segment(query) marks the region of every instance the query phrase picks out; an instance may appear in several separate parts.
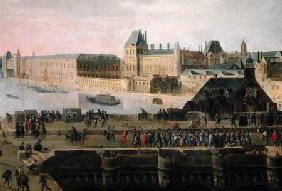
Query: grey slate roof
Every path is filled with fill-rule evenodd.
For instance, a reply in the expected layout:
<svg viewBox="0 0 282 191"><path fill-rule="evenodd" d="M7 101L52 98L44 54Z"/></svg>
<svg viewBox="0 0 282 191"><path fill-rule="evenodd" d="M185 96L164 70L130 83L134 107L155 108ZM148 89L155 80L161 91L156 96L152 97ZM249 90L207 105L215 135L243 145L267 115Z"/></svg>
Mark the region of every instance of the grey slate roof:
<svg viewBox="0 0 282 191"><path fill-rule="evenodd" d="M187 70L183 71L181 75L189 75L187 74L192 73L194 75L215 75L215 74L219 75L221 73L225 75L236 75L236 73L238 73L242 75L244 74L244 70L242 69L235 70L233 69L185 69Z"/></svg>
<svg viewBox="0 0 282 191"><path fill-rule="evenodd" d="M214 53L218 53L223 51L222 47L221 46L219 41L213 40L211 41L209 41L208 45L207 43L207 47L205 47L205 53L211 52Z"/></svg>
<svg viewBox="0 0 282 191"><path fill-rule="evenodd" d="M221 64L217 64L211 67L211 69L217 69L221 70L232 69L241 69L243 67L242 63L235 62L237 63L231 63Z"/></svg>
<svg viewBox="0 0 282 191"><path fill-rule="evenodd" d="M51 55L35 56L28 56L24 58L28 59L74 59L78 58L80 54L58 54L56 55Z"/></svg>
<svg viewBox="0 0 282 191"><path fill-rule="evenodd" d="M135 30L137 31L133 31L127 41L124 46L127 47L125 46L131 45L135 45L135 46L140 44L144 44L146 43L144 38L141 32L141 30Z"/></svg>
<svg viewBox="0 0 282 191"><path fill-rule="evenodd" d="M200 98L202 93L207 89L221 89L219 88L226 89L232 89L236 91L240 89L243 86L244 82L244 78L211 78L197 93L193 98L192 100L195 101L199 101Z"/></svg>
<svg viewBox="0 0 282 191"><path fill-rule="evenodd" d="M213 88L226 88L224 89L230 88L235 89L239 88L243 85L244 79L245 78L212 78L204 85L203 89L204 87Z"/></svg>
<svg viewBox="0 0 282 191"><path fill-rule="evenodd" d="M110 59L115 59L113 58L117 59L118 57L116 55L110 54L81 54L80 56L79 54L78 60L94 60L99 58L100 57L106 58L107 60L107 58Z"/></svg>
<svg viewBox="0 0 282 191"><path fill-rule="evenodd" d="M281 55L282 53L281 51L269 51L267 52L262 52L262 57L276 57L276 55L280 53ZM251 53L251 57L254 61L258 61L258 52L251 52L250 55ZM260 51L259 54L261 54Z"/></svg>

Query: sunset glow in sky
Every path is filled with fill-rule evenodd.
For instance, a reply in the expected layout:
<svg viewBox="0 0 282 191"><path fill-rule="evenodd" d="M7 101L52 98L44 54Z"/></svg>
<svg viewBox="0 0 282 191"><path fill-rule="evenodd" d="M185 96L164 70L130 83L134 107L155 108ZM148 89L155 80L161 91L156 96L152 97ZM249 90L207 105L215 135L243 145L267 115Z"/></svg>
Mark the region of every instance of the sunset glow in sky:
<svg viewBox="0 0 282 191"><path fill-rule="evenodd" d="M209 40L219 40L224 50L229 51L239 51L241 41L244 37L249 51L264 50L282 50L282 0L276 0L155 0L43 0L0 0L0 52L2 56L8 50L14 52L19 48L23 55L31 55L32 51L38 55L68 53L112 53L123 56L123 45L132 31L138 29L147 30L149 43L172 43L179 41L180 45L198 51L198 46Z"/></svg>

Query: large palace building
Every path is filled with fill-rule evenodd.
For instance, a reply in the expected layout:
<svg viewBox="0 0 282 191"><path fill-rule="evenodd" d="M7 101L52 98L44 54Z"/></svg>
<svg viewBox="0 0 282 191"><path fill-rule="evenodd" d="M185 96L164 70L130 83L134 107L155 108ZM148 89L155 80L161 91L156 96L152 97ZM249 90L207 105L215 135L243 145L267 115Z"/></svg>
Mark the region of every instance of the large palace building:
<svg viewBox="0 0 282 191"><path fill-rule="evenodd" d="M120 60L117 56L109 54L61 54L57 55L35 56L36 55L22 57L19 50L13 55L9 52L6 53L3 58L3 72L4 78L10 78L8 77L26 79L40 85L45 84L49 86L71 86L81 84L81 82L89 82L85 79L94 78L112 78L116 79L120 78Z"/></svg>
<svg viewBox="0 0 282 191"><path fill-rule="evenodd" d="M142 34L141 30L137 30L132 32L132 33L125 44L125 53L124 62L122 66L122 73L124 77L147 76L151 75L174 76L180 76L181 72L188 68L207 68L208 66L207 59L203 53L195 51L191 51L180 48L179 43L176 43L173 49L168 42L166 46L164 46L161 44L157 47L153 44L150 45L150 49L147 43L147 36L146 32Z"/></svg>

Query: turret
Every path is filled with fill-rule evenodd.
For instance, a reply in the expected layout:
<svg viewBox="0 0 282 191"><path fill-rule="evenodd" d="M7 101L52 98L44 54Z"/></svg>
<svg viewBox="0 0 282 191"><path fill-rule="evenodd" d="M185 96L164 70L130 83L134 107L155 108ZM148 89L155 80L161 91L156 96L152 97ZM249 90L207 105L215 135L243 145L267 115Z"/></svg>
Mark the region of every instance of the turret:
<svg viewBox="0 0 282 191"><path fill-rule="evenodd" d="M242 56L246 56L247 54L247 48L246 44L244 40L242 40L241 47L241 54Z"/></svg>

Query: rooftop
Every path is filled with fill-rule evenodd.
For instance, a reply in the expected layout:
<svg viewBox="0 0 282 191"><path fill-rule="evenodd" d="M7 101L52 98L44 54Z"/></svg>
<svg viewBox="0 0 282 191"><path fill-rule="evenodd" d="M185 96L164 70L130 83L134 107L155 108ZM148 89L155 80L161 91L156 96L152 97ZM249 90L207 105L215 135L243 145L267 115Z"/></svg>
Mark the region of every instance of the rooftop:
<svg viewBox="0 0 282 191"><path fill-rule="evenodd" d="M74 59L78 58L80 54L57 54L55 55L51 55L35 56L28 56L24 58L28 59Z"/></svg>
<svg viewBox="0 0 282 191"><path fill-rule="evenodd" d="M237 70L231 69L233 70L229 69L187 69L180 75L187 75L191 73L191 74L196 75L213 75L217 74L218 75L220 74L233 76L237 74L238 72L241 76L242 75L244 74L244 70L242 69L235 69Z"/></svg>
<svg viewBox="0 0 282 191"><path fill-rule="evenodd" d="M141 44L146 44L145 39L141 32L141 30L135 30L137 31L133 31L127 41L124 46L133 45L135 46Z"/></svg>

